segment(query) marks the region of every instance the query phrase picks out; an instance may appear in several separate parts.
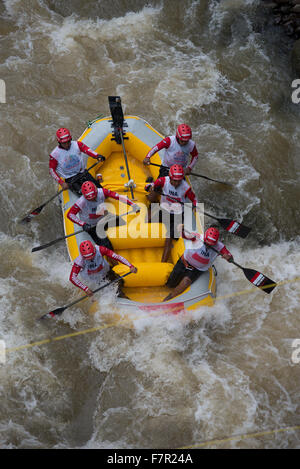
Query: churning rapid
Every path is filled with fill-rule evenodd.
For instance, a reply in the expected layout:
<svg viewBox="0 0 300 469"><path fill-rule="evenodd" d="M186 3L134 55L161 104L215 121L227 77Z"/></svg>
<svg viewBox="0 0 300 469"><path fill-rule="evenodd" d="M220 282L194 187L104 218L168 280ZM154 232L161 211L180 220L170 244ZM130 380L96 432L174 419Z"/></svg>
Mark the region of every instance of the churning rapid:
<svg viewBox="0 0 300 469"><path fill-rule="evenodd" d="M206 445L218 448L300 448L300 430L277 431L300 425L300 363L292 358L294 341L299 338L300 265L299 168L299 105L292 103L292 81L297 78L290 64L291 40L273 25L260 1L248 0L89 0L5 0L0 4L1 50L0 77L6 84L6 103L1 102L1 295L0 340L6 344L6 362L0 365L0 447L5 448L169 448L195 447L207 441L260 432L259 436ZM34 254L31 248L63 235L61 208L56 198L27 227L18 223L21 217L50 197L57 190L48 172L49 153L56 146L55 131L62 126L70 128L74 139L79 138L91 118L109 115L108 95L120 95L125 113L142 117L164 135L173 135L177 124L185 122L191 126L200 155L195 171L234 184L232 191L200 178L191 178L198 200L217 216L235 218L253 228L246 241L223 232L223 240L239 264L262 272L273 280L285 282L268 295L250 285L241 270L221 259L216 262L219 298L213 308L202 308L194 312L190 321L174 316L145 316L136 321L133 328L107 326L103 317L114 303L115 289L106 289L101 296L102 308L93 316L87 314L87 305L81 303L69 309L57 320L37 323L37 318L53 308L65 305L79 295L68 279L71 266L64 242ZM97 331L25 348L20 346L98 327Z"/></svg>

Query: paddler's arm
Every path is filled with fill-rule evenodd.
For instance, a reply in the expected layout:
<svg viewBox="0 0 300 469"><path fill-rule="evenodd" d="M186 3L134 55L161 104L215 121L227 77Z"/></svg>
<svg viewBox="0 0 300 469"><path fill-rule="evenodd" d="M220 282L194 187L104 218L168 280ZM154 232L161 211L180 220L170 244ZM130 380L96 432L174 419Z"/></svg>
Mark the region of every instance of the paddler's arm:
<svg viewBox="0 0 300 469"><path fill-rule="evenodd" d="M89 296L93 296L93 292L85 285L79 280L78 275L82 269L82 267L75 263L74 263L72 267L72 268L69 279L70 280L72 284L81 289Z"/></svg>
<svg viewBox="0 0 300 469"><path fill-rule="evenodd" d="M78 146L81 152L82 152L91 157L99 160L100 161L105 161L105 157L99 154L92 150L86 145L82 142L81 141L77 141Z"/></svg>

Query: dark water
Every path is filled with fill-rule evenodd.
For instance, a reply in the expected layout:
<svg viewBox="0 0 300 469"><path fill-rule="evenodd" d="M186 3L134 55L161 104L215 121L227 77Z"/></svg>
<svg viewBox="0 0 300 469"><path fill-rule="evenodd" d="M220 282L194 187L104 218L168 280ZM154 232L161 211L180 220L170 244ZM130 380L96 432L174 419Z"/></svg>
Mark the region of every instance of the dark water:
<svg viewBox="0 0 300 469"><path fill-rule="evenodd" d="M177 124L184 121L190 124L200 153L196 172L233 183L235 189L229 190L200 179L192 180L198 196L215 215L238 218L253 228L248 241L224 235L226 245L242 265L259 270L277 281L292 280L299 276L299 115L299 107L291 102L291 82L297 77L290 64L291 43L273 23L258 1L209 0L105 1L5 0L0 5L0 78L6 82L6 104L0 104L1 126L1 292L0 339L5 341L8 350L6 365L0 365L0 445L4 448L177 448L196 445L207 440L299 425L299 365L291 362L293 340L299 337L299 281L279 286L271 296L258 291L219 300L213 309L203 308L193 313L193 323L171 318L143 317L132 328L106 327L100 315L110 309L114 299L114 291L106 291L102 298L102 307L95 317L88 316L84 307L67 309L60 321L44 325L37 324L36 318L50 309L65 304L77 294L68 280L70 265L64 244L36 253L30 253L33 247L63 234L59 203L54 201L26 228L16 222L56 191L48 172L48 155L55 145L55 132L59 126L70 127L74 138L79 138L89 120L100 114L108 115L108 95L121 95L125 112L143 117L164 135L172 135ZM300 430L228 442L214 447L239 448L300 448ZM220 297L250 288L241 270L218 260L218 293ZM22 350L9 351L18 346L102 325L99 331Z"/></svg>

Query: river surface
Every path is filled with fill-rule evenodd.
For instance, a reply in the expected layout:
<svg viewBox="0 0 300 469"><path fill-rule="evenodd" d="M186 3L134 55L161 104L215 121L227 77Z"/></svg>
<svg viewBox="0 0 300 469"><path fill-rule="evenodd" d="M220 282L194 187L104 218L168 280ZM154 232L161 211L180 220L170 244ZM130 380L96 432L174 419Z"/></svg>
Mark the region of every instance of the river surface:
<svg viewBox="0 0 300 469"><path fill-rule="evenodd" d="M0 78L6 83L6 103L0 103L1 167L0 247L1 253L0 288L0 338L6 345L6 363L0 365L0 448L171 448L194 447L210 440L227 439L224 443L206 444L206 448L300 448L300 430L278 431L300 425L300 363L292 357L294 340L300 338L299 316L300 230L299 202L300 196L299 122L300 106L291 102L292 82L296 77L290 58L292 44L258 1L248 0L71 0L3 0L0 4ZM201 308L193 313L193 322L174 317L143 317L132 328L104 326L100 313L90 317L85 306L78 305L67 310L58 321L36 322L41 314L69 302L77 294L69 281L70 263L64 242L37 253L30 252L33 247L63 235L61 209L57 200L48 205L27 227L17 221L56 192L56 188L48 172L48 156L55 146L55 131L62 126L70 128L74 139L81 135L88 121L101 114L108 116L108 95L120 95L125 113L142 117L163 135L173 135L178 123L185 122L191 125L200 156L195 170L210 177L231 182L235 187L231 190L198 178L191 179L198 198L214 215L236 218L253 228L246 241L225 233L223 239L239 264L258 270L281 284L269 295L251 286L240 269L219 259L216 263L218 271L218 300L213 308ZM38 345L37 342L97 327L96 331ZM114 302L115 291L108 289L102 296L104 306ZM229 437L258 433L263 435L241 439Z"/></svg>

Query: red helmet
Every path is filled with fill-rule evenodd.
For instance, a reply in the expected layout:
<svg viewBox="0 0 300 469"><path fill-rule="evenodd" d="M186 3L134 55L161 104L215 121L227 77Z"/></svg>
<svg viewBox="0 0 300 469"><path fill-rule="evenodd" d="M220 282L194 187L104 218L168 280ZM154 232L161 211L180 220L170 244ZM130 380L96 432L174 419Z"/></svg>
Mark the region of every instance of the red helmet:
<svg viewBox="0 0 300 469"><path fill-rule="evenodd" d="M93 200L96 198L98 191L94 183L90 181L87 181L82 184L81 189L82 195L88 200Z"/></svg>
<svg viewBox="0 0 300 469"><path fill-rule="evenodd" d="M60 143L64 143L68 142L72 140L72 137L70 131L66 128L59 128L56 133L57 141Z"/></svg>
<svg viewBox="0 0 300 469"><path fill-rule="evenodd" d="M80 252L84 259L90 260L94 258L96 253L96 249L92 242L88 240L84 240L86 241L81 242L80 247Z"/></svg>
<svg viewBox="0 0 300 469"><path fill-rule="evenodd" d="M175 180L183 180L184 178L184 171L183 166L176 164L175 164L170 167L169 174L170 179Z"/></svg>
<svg viewBox="0 0 300 469"><path fill-rule="evenodd" d="M176 136L177 138L183 141L188 142L192 137L192 132L190 127L186 124L181 124L177 127Z"/></svg>
<svg viewBox="0 0 300 469"><path fill-rule="evenodd" d="M219 231L217 228L211 227L205 231L204 238L204 242L209 245L214 245L218 242L219 236Z"/></svg>

